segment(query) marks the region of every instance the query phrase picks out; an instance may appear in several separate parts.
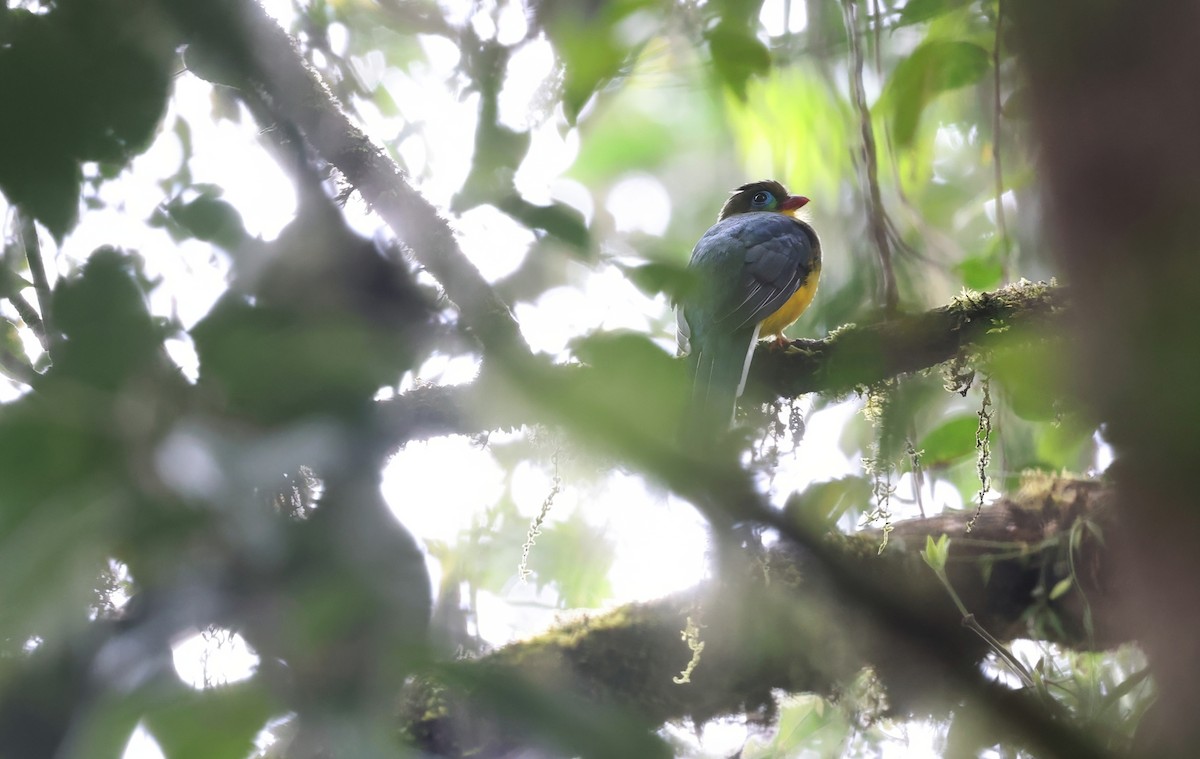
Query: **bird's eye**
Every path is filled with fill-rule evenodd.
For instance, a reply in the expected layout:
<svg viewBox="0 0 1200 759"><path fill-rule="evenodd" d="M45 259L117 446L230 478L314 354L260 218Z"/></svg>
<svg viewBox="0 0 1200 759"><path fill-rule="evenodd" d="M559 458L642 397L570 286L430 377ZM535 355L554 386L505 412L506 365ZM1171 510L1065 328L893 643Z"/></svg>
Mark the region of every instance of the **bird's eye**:
<svg viewBox="0 0 1200 759"><path fill-rule="evenodd" d="M756 209L766 208L774 202L774 196L769 192L764 190L760 190L752 197L751 206Z"/></svg>

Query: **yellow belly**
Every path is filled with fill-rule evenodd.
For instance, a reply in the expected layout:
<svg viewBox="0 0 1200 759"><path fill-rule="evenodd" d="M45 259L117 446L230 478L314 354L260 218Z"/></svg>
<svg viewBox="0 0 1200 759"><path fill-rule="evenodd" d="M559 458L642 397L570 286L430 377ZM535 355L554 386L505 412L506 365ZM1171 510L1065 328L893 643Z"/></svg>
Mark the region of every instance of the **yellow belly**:
<svg viewBox="0 0 1200 759"><path fill-rule="evenodd" d="M763 321L759 333L760 339L767 339L772 337L783 338L783 331L797 320L812 302L817 289L820 271L820 265L818 261L801 287L777 310Z"/></svg>

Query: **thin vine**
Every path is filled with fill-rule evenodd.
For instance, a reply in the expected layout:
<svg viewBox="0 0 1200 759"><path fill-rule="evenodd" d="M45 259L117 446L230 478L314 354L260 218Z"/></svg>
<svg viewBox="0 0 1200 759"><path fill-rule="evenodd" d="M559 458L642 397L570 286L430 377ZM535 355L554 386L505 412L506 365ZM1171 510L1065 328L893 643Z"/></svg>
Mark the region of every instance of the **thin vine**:
<svg viewBox="0 0 1200 759"><path fill-rule="evenodd" d="M980 408L977 413L978 419L976 434L977 472L980 484L980 489L977 499L977 507L975 513L965 527L966 533L970 534L982 510L986 495L990 489L990 478L987 472L991 457L990 440L992 429L992 420L994 412L990 391L990 378L985 376L979 384L983 395Z"/></svg>
<svg viewBox="0 0 1200 759"><path fill-rule="evenodd" d="M557 449L552 458L554 472L550 490L543 502L539 513L532 521L527 532L526 539L522 546L521 559L518 566L518 576L524 584L532 573L528 565L532 547L536 544L536 539L542 535L542 528L557 495L561 492L562 482L559 472L559 452Z"/></svg>

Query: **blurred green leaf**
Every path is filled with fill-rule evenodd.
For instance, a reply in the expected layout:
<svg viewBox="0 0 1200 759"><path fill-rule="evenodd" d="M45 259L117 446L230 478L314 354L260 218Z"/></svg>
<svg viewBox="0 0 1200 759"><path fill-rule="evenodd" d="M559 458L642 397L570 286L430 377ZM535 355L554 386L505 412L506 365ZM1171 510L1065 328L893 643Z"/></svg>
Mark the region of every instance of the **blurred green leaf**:
<svg viewBox="0 0 1200 759"><path fill-rule="evenodd" d="M1091 467L1094 450L1093 436L1096 424L1091 423L1075 414L1063 414L1062 418L1056 423L1036 425L1035 442L1035 454L1039 460L1045 463L1050 471L1083 471Z"/></svg>
<svg viewBox="0 0 1200 759"><path fill-rule="evenodd" d="M734 136L734 144L741 155L749 157L768 156L772 170L782 172L780 178L791 191L812 197L812 207L832 210L846 176L852 171L851 148L854 129L848 106L817 72L801 67L773 68L767 75L749 80L744 102L730 95L725 102Z"/></svg>
<svg viewBox="0 0 1200 759"><path fill-rule="evenodd" d="M784 759L791 757L811 755L825 757L839 756L844 753L846 739L852 730L843 711L833 707L817 695L798 695L787 698L781 706L778 721L771 739L768 743L755 735L749 739L741 755L745 759Z"/></svg>
<svg viewBox="0 0 1200 759"><path fill-rule="evenodd" d="M308 317L280 309L253 306L241 299L230 295L218 304L191 332L200 361L200 379L232 412L264 422L275 423L321 415L341 416L360 413L379 387L394 377L396 353L381 352L381 345L364 323L347 316L315 315Z"/></svg>
<svg viewBox="0 0 1200 759"><path fill-rule="evenodd" d="M1001 385L1014 413L1024 419L1034 421L1047 421L1055 419L1059 413L1059 402L1067 396L1066 371L1061 344L1051 341L1037 341L1028 336L1015 335L1013 340L1014 348L997 352L993 358L991 370L993 376Z"/></svg>
<svg viewBox="0 0 1200 759"><path fill-rule="evenodd" d="M1003 264L995 253L995 245L992 250L986 253L967 257L956 265L955 270L962 275L963 286L973 290L982 291L990 290L1000 285L1003 277Z"/></svg>
<svg viewBox="0 0 1200 759"><path fill-rule="evenodd" d="M975 455L975 437L978 421L975 414L964 414L947 420L926 434L917 446L918 450L922 452L921 460L924 465L930 467L942 467Z"/></svg>
<svg viewBox="0 0 1200 759"><path fill-rule="evenodd" d="M917 47L912 54L898 64L886 85L880 103L891 115L892 133L899 145L908 147L912 142L922 113L928 103L940 93L972 84L982 78L990 67L990 53L981 46L964 41L929 40Z"/></svg>
<svg viewBox="0 0 1200 759"><path fill-rule="evenodd" d="M815 534L821 534L833 528L841 517L850 510L868 511L872 496L872 485L866 478L859 476L848 476L824 482L815 483L789 498L785 506L785 513L789 520L806 527Z"/></svg>
<svg viewBox="0 0 1200 759"><path fill-rule="evenodd" d="M594 185L609 181L632 170L648 170L670 160L674 151L679 145L677 131L663 114L650 114L634 103L630 102L598 114L581 127L585 135L578 157L570 170L571 174L585 184ZM625 91L615 96L619 99L632 96Z"/></svg>
<svg viewBox="0 0 1200 759"><path fill-rule="evenodd" d="M738 99L745 100L747 93L747 83L752 77L764 74L771 68L770 52L749 27L724 20L706 33L711 52L714 68L720 81L733 92Z"/></svg>
<svg viewBox="0 0 1200 759"><path fill-rule="evenodd" d="M222 199L203 192L200 196L189 202L184 202L180 199L171 200L164 208L168 219L176 224L196 239L213 243L229 251L234 251L250 237L245 228L240 214L233 205Z"/></svg>
<svg viewBox="0 0 1200 759"><path fill-rule="evenodd" d="M590 235L582 213L576 209L563 203L557 202L544 206L531 203L516 195L511 195L497 200L497 207L528 227L546 232L571 246L576 251L587 251L590 246Z"/></svg>
<svg viewBox="0 0 1200 759"><path fill-rule="evenodd" d="M974 0L908 0L900 11L900 20L898 26L904 26L927 21L934 18L960 9L974 2Z"/></svg>
<svg viewBox="0 0 1200 759"><path fill-rule="evenodd" d="M1072 577L1066 577L1056 583L1048 595L1048 600L1052 601L1056 600L1066 594L1071 588L1074 581Z"/></svg>
<svg viewBox="0 0 1200 759"><path fill-rule="evenodd" d="M194 691L179 690L175 695L156 704L144 717L146 725L169 759L244 759L255 747L254 739L266 722L279 708L258 682L252 680Z"/></svg>
<svg viewBox="0 0 1200 759"><path fill-rule="evenodd" d="M578 407L589 409L585 413L601 418L605 426L618 425L637 438L674 442L685 396L681 389L685 386L682 362L675 359L647 337L635 333L619 332L592 335L572 343L573 353L593 369L587 376L587 380L572 388L572 392L588 399Z"/></svg>
<svg viewBox="0 0 1200 759"><path fill-rule="evenodd" d="M82 178L81 162L88 161L121 165L148 146L165 111L171 80L170 64L174 53L174 35L149 8L111 0L55 4L42 14L14 8L0 9L0 101L9 110L0 121L0 189L11 202L25 206L59 241L76 222ZM136 37L121 30L144 24Z"/></svg>
<svg viewBox="0 0 1200 759"><path fill-rule="evenodd" d="M586 103L602 84L618 75L633 51L653 36L662 20L649 10L658 4L653 0L618 0L606 3L578 3L561 0L553 0L535 5L535 14L563 62L564 72L562 102L568 121L574 123Z"/></svg>
<svg viewBox="0 0 1200 759"><path fill-rule="evenodd" d="M667 294L672 302L677 302L681 294L688 289L692 280L690 270L681 263L670 263L654 262L638 265L629 265L616 262L615 264L639 290L648 295Z"/></svg>
<svg viewBox="0 0 1200 759"><path fill-rule="evenodd" d="M597 608L612 595L608 577L616 555L614 543L606 537L603 530L588 523L581 512L576 509L566 521L554 521L544 528L531 552L529 566L535 572L539 586L552 581L557 588L561 599L566 608Z"/></svg>
<svg viewBox="0 0 1200 759"><path fill-rule="evenodd" d="M150 314L144 282L140 280L140 262L135 256L112 248L101 248L94 252L77 275L60 280L54 291L53 310L57 325L66 338L55 360L52 376L59 379L65 378L115 392L133 376L168 366L162 352L163 330Z"/></svg>

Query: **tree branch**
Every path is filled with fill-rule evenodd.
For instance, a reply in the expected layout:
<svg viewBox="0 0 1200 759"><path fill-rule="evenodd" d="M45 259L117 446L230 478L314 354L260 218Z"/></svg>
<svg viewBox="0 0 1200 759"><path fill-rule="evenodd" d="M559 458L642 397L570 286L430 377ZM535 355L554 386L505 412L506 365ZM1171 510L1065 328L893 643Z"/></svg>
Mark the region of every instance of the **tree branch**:
<svg viewBox="0 0 1200 759"><path fill-rule="evenodd" d="M487 676L531 681L565 698L606 706L619 705L649 727L690 717L700 724L716 716L771 708L773 689L833 695L864 666L873 666L886 687L893 714L942 714L960 706L961 689L913 656L911 642L832 592L821 566L791 547L779 546L746 567L744 582L705 585L655 602L628 605L605 614L577 619L534 639L513 644L464 667L485 670ZM1001 500L985 512L969 540L962 537L970 514L958 512L896 524L888 551L876 558L877 535L830 536L833 550L867 574L893 587L903 585L940 640L973 667L986 650L960 627L960 614L918 554L927 536L952 535L947 573L958 595L986 630L1003 639L1030 635L1080 649L1114 645L1126 640L1118 607L1110 603L1113 593L1107 553L1091 533L1077 542L1072 590L1053 602L1032 590L1051 587L1061 579L1070 534L1086 521L1104 530L1113 529L1109 487L1091 481L1045 478L1028 481L1017 498ZM530 739L510 721L495 719L496 705L448 691L430 678L409 688L402 711L403 728L423 749L448 756L499 754ZM702 624L703 656L688 685L672 682L692 655L679 635L690 617ZM1095 621L1095 637L1086 634L1085 608ZM1053 613L1061 625L1037 625Z"/></svg>
<svg viewBox="0 0 1200 759"><path fill-rule="evenodd" d="M752 476L740 466L732 448L721 448L702 458L673 444L671 435L621 416L622 410L589 392L563 391L572 378L585 376L588 370L576 369L573 377L555 366L531 369L521 379L541 390L537 411L545 420L569 422L573 433L601 451L614 455L694 504L712 522L717 542L718 577L725 578L737 575L737 552L732 549L733 524L756 524L775 529L785 541L811 559L814 571L856 615L846 629L875 628L885 631L908 666L916 668L928 678L946 679L959 693L969 695L1015 737L1049 756L1099 755L1103 753L1089 737L1046 711L1046 706L1026 695L995 686L983 679L968 654L978 639L967 642L940 634L937 620L922 611L917 586L897 585L893 574L873 575L862 562L855 562L815 533L806 530L770 506L758 490ZM1004 325L982 320L982 313L1012 307L995 298L975 299L933 313L934 317L954 316L960 330L979 337ZM755 618L757 608L738 612L732 601L722 611L734 619L755 619L756 629L774 630L774 621ZM815 630L812 641L838 640L836 629ZM959 313L965 308L967 313L979 313L982 327Z"/></svg>
<svg viewBox="0 0 1200 759"><path fill-rule="evenodd" d="M798 350L780 351L761 345L756 353L745 398L753 402L795 397L810 392L840 394L898 375L930 368L973 349L983 348L1007 330L1039 330L1056 323L1067 305L1066 290L1056 285L1018 283L993 292L960 296L951 304L922 313L900 316L869 325L845 325L821 340L793 342ZM441 435L474 433L544 421L530 417L526 408L495 404L487 389L477 383L452 387L423 386L379 405L387 429L394 444ZM557 378L566 383L586 383L590 370L585 366L554 367Z"/></svg>
<svg viewBox="0 0 1200 759"><path fill-rule="evenodd" d="M200 56L213 56L234 70L234 81L244 87L251 87L281 116L297 126L323 160L338 168L440 284L491 357L523 356L528 352L509 308L463 254L447 221L408 183L406 173L347 117L319 76L298 54L291 39L255 1L231 0L197 3L186 0L164 0L164 4L184 29L185 37L202 51Z"/></svg>
<svg viewBox="0 0 1200 759"><path fill-rule="evenodd" d="M52 348L57 339L51 306L51 290L47 277L36 227L33 216L23 211L18 210L19 234L29 267L40 313L40 318L34 317L23 298L15 291L9 299L18 310L26 324L35 332L44 350L53 355Z"/></svg>

